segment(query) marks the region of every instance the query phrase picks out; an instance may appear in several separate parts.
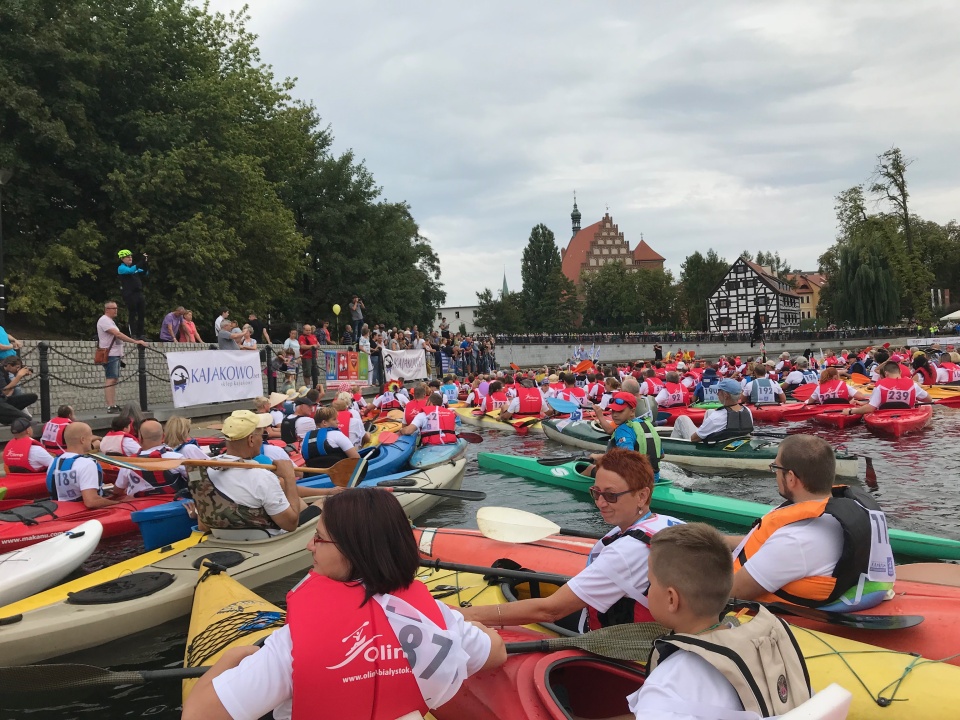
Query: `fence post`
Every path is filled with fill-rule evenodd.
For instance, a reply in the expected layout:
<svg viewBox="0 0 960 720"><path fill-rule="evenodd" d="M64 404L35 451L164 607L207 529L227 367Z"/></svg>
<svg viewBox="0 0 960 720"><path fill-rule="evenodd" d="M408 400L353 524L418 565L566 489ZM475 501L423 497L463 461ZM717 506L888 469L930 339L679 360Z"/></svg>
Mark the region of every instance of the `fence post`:
<svg viewBox="0 0 960 720"><path fill-rule="evenodd" d="M277 381L276 374L272 368L273 351L271 345L265 345L265 349L262 356L265 361L265 370L267 378L267 391L268 395L277 391Z"/></svg>
<svg viewBox="0 0 960 720"><path fill-rule="evenodd" d="M140 408L144 412L149 411L147 383L146 360L146 348L142 345L138 345L138 373L139 395Z"/></svg>
<svg viewBox="0 0 960 720"><path fill-rule="evenodd" d="M39 372L41 411L41 418L44 423L48 422L51 417L51 407L48 354L49 346L47 342L43 341L38 344L39 354Z"/></svg>

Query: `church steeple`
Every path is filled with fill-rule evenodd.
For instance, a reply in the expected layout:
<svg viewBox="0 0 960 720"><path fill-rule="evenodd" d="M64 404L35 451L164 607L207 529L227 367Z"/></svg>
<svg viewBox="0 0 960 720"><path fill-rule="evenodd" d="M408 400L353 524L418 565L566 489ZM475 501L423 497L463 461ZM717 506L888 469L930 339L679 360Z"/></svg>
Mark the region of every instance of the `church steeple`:
<svg viewBox="0 0 960 720"><path fill-rule="evenodd" d="M574 199L573 210L571 214L572 226L572 236L574 236L581 230L581 214L577 207L575 190L574 193Z"/></svg>

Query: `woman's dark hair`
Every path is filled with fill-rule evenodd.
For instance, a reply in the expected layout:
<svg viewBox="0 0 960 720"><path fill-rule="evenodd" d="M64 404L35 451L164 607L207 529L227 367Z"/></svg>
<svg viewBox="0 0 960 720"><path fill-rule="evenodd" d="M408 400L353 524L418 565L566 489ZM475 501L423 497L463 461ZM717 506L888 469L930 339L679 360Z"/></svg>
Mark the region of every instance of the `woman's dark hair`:
<svg viewBox="0 0 960 720"><path fill-rule="evenodd" d="M419 554L409 522L400 504L392 493L373 488L356 488L327 498L323 505L323 517L325 528L350 566L350 578L355 581L361 581L365 589L364 603L376 594L389 593L409 587L415 578L419 565Z"/></svg>

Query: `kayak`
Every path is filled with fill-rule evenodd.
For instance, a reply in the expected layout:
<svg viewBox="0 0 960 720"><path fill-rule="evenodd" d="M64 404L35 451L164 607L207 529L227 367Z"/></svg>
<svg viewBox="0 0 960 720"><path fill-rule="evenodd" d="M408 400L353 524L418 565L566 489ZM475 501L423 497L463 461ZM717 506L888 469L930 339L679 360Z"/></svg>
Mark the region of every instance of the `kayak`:
<svg viewBox="0 0 960 720"><path fill-rule="evenodd" d="M921 430L929 424L932 418L933 409L931 405L924 405L916 408L908 409L878 410L865 416L865 423L868 429L877 434L887 435L897 437L910 432Z"/></svg>
<svg viewBox="0 0 960 720"><path fill-rule="evenodd" d="M829 410L826 409L817 414L810 416L809 419L816 424L842 429L854 426L863 420L864 415L845 414L841 413L842 407L832 406L826 406Z"/></svg>
<svg viewBox="0 0 960 720"><path fill-rule="evenodd" d="M378 445L380 441L380 435L385 432L396 433L401 429L403 425L402 420L391 419L387 418L379 421L367 426L370 437L370 441L364 446Z"/></svg>
<svg viewBox="0 0 960 720"><path fill-rule="evenodd" d="M360 451L360 455L368 458L364 477L369 479L380 478L396 473L408 464L414 452L416 445L416 435L399 435L394 442L384 445L379 444L367 446ZM334 485L327 474L310 474L298 479L297 484L313 488L332 488Z"/></svg>
<svg viewBox="0 0 960 720"><path fill-rule="evenodd" d="M745 470L769 472L769 464L775 461L779 445L775 439L760 437L748 437L723 441L714 444L698 443L676 438L661 437L664 460L686 468L695 469L705 468L710 471ZM585 420L575 421L550 419L543 422L543 429L548 438L569 446L580 448L592 452L604 452L610 436L593 423ZM836 476L856 478L858 474L858 456L846 453L837 453Z"/></svg>
<svg viewBox="0 0 960 720"><path fill-rule="evenodd" d="M1 479L6 488L6 499L34 499L48 496L49 492L46 485L46 472L26 473L9 472Z"/></svg>
<svg viewBox="0 0 960 720"><path fill-rule="evenodd" d="M50 590L28 599L0 609L0 655L6 665L28 664L99 645L189 614L200 560L208 556L220 565L229 566L228 573L246 586L255 587L275 581L311 567L311 554L305 548L317 525L314 518L291 532L269 537L262 530L221 531L215 536L195 532L187 539ZM419 473L421 487L459 488L466 466L466 459ZM441 501L440 497L415 493L401 493L397 497L411 521Z"/></svg>
<svg viewBox="0 0 960 720"><path fill-rule="evenodd" d="M69 531L39 543L0 556L0 607L30 596L60 582L91 556L100 540L103 528L99 521L91 520L75 526Z"/></svg>
<svg viewBox="0 0 960 720"><path fill-rule="evenodd" d="M540 421L531 422L532 418L513 418L505 422L499 419L500 410L497 409L485 414L475 408L469 407L453 408L463 423L479 427L507 432L517 432L521 434L532 433L543 433L542 426Z"/></svg>
<svg viewBox="0 0 960 720"><path fill-rule="evenodd" d="M198 569L199 579L194 593L183 663L184 668L213 665L229 648L253 645L284 624L286 613L278 607L258 596L225 573L212 573L205 566ZM197 679L189 679L182 682L182 694L185 701L196 683Z"/></svg>
<svg viewBox="0 0 960 720"><path fill-rule="evenodd" d="M936 660L956 655L960 625L960 587L897 580L895 584L896 597L862 613L868 615L923 615L924 622L911 628L892 630L871 630L838 626L804 618L788 617L791 624L908 654L912 653ZM478 530L462 530L458 535L449 534L449 529L441 528L432 536L429 529L423 529L417 537L422 547L425 541L432 543L429 558L454 563L464 563L477 566L489 566L498 560L511 560L526 569L558 575L574 575L586 566L586 557L597 540L553 535L529 547L485 538ZM470 598L472 594L468 586L458 598L451 597L449 603ZM461 580L470 576L457 572L456 586L469 585ZM960 665L960 658L954 656L948 663Z"/></svg>
<svg viewBox="0 0 960 720"><path fill-rule="evenodd" d="M454 443L435 445L421 445L413 452L409 462L410 467L414 469L427 469L462 458L465 454L468 443L464 439L459 439Z"/></svg>
<svg viewBox="0 0 960 720"><path fill-rule="evenodd" d="M170 496L138 498L121 502L113 506L91 510L81 502L65 502L49 500L39 500L32 503L24 500L0 500L0 549L8 551L29 546L67 531L88 520L98 520L102 525L102 538L108 538L136 532L137 526L130 517L132 512L169 502Z"/></svg>
<svg viewBox="0 0 960 720"><path fill-rule="evenodd" d="M430 712L433 718L460 720L464 718L554 718L564 720L569 717L557 700L558 695L564 695L577 716L612 716L627 711L626 698L644 682L645 674L640 666L611 660L572 649L545 653L526 653L510 655L504 668L479 674L468 680L452 701ZM207 575L207 569L200 569L202 580L196 586L184 660L184 668L213 665L228 649L255 645L285 623L286 614L281 608L265 600L224 573ZM511 626L497 631L506 643L539 640L554 635ZM432 572L420 573L437 599L443 599L448 587L431 578ZM187 698L197 682L193 679L183 681L183 700ZM844 716L808 715L809 720ZM568 690L558 692L561 685Z"/></svg>
<svg viewBox="0 0 960 720"><path fill-rule="evenodd" d="M650 505L656 511L709 522L749 529L757 519L769 512L774 507L760 503L699 492L662 480L655 484ZM586 461L573 461L557 465L546 465L539 463L537 458L482 452L477 457L480 467L572 490L588 496L588 489L594 484L594 480L579 473L588 466ZM895 553L912 558L960 560L960 541L891 528L888 533Z"/></svg>

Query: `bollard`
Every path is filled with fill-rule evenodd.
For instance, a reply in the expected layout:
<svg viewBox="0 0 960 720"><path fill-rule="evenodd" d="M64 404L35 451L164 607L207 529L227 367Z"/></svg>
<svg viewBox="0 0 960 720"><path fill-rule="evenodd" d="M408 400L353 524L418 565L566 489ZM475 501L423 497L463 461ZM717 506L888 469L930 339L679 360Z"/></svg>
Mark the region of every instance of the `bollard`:
<svg viewBox="0 0 960 720"><path fill-rule="evenodd" d="M268 395L277 391L277 378L272 366L272 348L267 344L264 355L260 356L265 360L265 370L267 378L267 389Z"/></svg>
<svg viewBox="0 0 960 720"><path fill-rule="evenodd" d="M148 401L147 376L146 367L146 349L142 344L138 348L138 372L139 398L141 411L146 412L149 410Z"/></svg>
<svg viewBox="0 0 960 720"><path fill-rule="evenodd" d="M51 405L48 356L49 346L45 341L38 344L39 354L39 374L41 409L41 418L44 423L48 422L51 418Z"/></svg>

